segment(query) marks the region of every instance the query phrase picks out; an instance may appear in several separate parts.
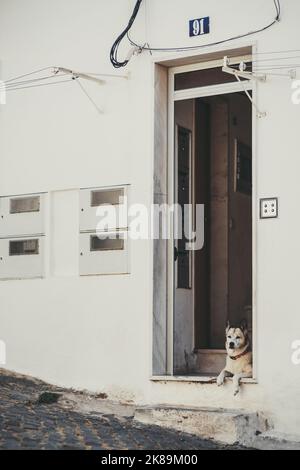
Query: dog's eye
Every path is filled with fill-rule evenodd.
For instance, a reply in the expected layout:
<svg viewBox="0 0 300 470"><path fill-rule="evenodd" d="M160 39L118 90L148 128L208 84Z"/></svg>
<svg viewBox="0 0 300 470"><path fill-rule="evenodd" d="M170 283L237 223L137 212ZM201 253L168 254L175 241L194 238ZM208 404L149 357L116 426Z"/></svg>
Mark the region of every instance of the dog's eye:
<svg viewBox="0 0 300 470"><path fill-rule="evenodd" d="M239 336L236 337L237 341L238 340L242 338Z"/></svg>
<svg viewBox="0 0 300 470"><path fill-rule="evenodd" d="M228 336L228 339L231 339L231 336Z"/></svg>

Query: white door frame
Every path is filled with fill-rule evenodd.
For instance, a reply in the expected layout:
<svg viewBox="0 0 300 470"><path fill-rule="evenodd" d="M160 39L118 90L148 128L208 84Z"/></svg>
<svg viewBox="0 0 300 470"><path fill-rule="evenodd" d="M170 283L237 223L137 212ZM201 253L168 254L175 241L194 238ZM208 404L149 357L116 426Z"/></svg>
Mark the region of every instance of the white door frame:
<svg viewBox="0 0 300 470"><path fill-rule="evenodd" d="M211 68L221 67L224 64L222 60L212 61L170 68L168 71L169 75L168 80L168 188L168 205L173 205L175 201L175 137L174 104L176 101L206 97L244 91L251 91L255 102L256 96L256 80L243 81L243 88L239 82L226 83L217 85L196 88L179 91L175 91L175 74ZM256 194L257 196L256 179L256 129L257 119L256 112L252 112L252 160L253 178L252 201L252 284L253 288L252 301L253 348L253 379L256 379L257 364L256 359L256 292L256 251L257 213ZM173 353L174 355L174 294L175 290L174 279L174 229L172 220L170 231L170 238L168 244L168 300L167 325L167 374L173 376L174 372ZM238 64L242 61L252 61L252 56L245 55L231 59L231 64Z"/></svg>

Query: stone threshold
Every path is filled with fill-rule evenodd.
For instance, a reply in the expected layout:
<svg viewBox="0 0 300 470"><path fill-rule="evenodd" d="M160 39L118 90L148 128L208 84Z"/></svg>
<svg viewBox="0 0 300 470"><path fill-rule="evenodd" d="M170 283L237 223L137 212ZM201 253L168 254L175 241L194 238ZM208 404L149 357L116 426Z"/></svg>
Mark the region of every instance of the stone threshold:
<svg viewBox="0 0 300 470"><path fill-rule="evenodd" d="M174 376L168 375L163 376L151 376L149 381L156 382L176 382L197 383L212 384L216 384L217 376L201 376L197 375L193 376L186 376L178 375ZM243 378L240 382L244 384L258 384L257 380L253 378ZM232 381L232 377L226 377L226 381Z"/></svg>

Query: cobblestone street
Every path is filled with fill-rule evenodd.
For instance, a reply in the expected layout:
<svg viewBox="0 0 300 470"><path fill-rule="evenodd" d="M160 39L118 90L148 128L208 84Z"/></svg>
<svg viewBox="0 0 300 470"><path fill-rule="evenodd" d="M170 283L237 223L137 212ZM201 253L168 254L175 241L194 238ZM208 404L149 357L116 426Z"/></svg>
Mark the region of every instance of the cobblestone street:
<svg viewBox="0 0 300 470"><path fill-rule="evenodd" d="M73 392L52 387L42 382L24 377L0 371L0 449L85 449L114 450L137 449L156 450L183 450L220 449L221 447L212 442L202 440L197 437L175 431L163 429L159 427L136 424L130 416L114 416L108 412L90 414L72 409L72 397L80 396L80 392ZM55 403L40 403L39 397L46 392L59 394L59 400ZM96 397L98 401L105 402L105 397Z"/></svg>

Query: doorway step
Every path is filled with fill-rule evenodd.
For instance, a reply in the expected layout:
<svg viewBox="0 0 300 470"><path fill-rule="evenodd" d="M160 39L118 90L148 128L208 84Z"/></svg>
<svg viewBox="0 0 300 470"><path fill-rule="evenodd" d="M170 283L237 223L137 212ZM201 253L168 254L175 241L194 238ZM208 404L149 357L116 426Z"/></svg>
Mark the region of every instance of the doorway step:
<svg viewBox="0 0 300 470"><path fill-rule="evenodd" d="M265 417L258 413L239 410L226 410L219 408L205 408L183 407L179 408L174 406L160 405L156 406L151 406L137 407L135 413L134 420L144 424L155 425L199 436L205 439L212 439L218 442L229 445L238 444L253 448L258 435L261 435L268 430L268 424Z"/></svg>
<svg viewBox="0 0 300 470"><path fill-rule="evenodd" d="M272 430L261 434L256 437L254 444L254 448L261 450L300 450L300 435L292 435L280 433Z"/></svg>

